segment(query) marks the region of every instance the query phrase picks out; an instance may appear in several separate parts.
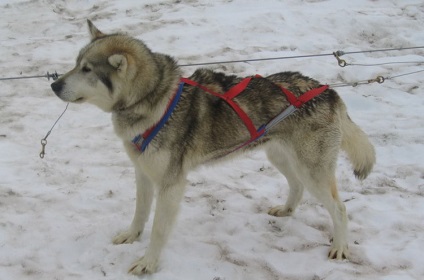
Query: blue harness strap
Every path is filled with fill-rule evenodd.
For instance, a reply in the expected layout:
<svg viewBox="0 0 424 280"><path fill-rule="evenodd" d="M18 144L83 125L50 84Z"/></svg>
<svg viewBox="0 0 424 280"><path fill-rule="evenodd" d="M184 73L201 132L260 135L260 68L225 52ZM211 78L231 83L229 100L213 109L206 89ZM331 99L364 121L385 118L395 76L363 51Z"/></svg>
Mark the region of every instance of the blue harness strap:
<svg viewBox="0 0 424 280"><path fill-rule="evenodd" d="M166 123L174 110L179 101L185 82L180 82L179 86L173 98L168 105L167 109L164 115L157 124L142 134L137 135L132 141L132 142L136 147L139 151L144 152L147 147L152 140L163 127Z"/></svg>

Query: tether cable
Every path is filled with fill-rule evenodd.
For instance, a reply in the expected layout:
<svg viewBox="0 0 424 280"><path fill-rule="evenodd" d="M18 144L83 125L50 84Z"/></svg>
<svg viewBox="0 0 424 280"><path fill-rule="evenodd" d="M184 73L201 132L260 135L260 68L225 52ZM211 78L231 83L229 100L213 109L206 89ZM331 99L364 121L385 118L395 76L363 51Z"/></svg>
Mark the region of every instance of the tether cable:
<svg viewBox="0 0 424 280"><path fill-rule="evenodd" d="M424 68L423 70L420 70L401 74L397 75L384 77L380 75L373 79L357 81L356 82L344 83L340 83L328 84L329 86L333 88L340 87L346 87L350 86L352 87L356 87L360 85L375 83L376 82L380 84L384 83L387 80L392 80L392 79L400 77L414 74L422 72L424 72Z"/></svg>
<svg viewBox="0 0 424 280"><path fill-rule="evenodd" d="M420 70L412 72L401 74L393 76L390 76L385 79L389 79L387 80L391 79L400 77L414 74L422 72L424 72L424 68L423 70Z"/></svg>
<svg viewBox="0 0 424 280"><path fill-rule="evenodd" d="M424 64L424 61L406 61L402 62L394 62L376 63L365 64L363 63L346 63L346 66L380 66L385 65L402 64L415 64L419 65Z"/></svg>
<svg viewBox="0 0 424 280"><path fill-rule="evenodd" d="M204 66L209 65L223 64L240 63L255 62L276 60L295 59L317 57L331 56L335 56L338 61L340 67L344 67L349 65L364 66L368 66L385 65L383 64L368 64L370 65L362 64L350 64L340 58L342 56L348 54L370 53L379 52L398 51L418 49L424 49L424 46L418 46L416 47L395 48L377 49L373 50L351 51L337 51L332 53L316 54L307 55L285 56L264 58L250 59L245 59L224 61L208 62L195 63L179 64L178 67ZM0 78L0 81L8 80L23 79L40 78L44 78L56 80L61 74L47 72L47 75L26 76L8 77L4 78ZM422 64L424 61L413 61L411 62L404 62L384 63L387 64L410 63Z"/></svg>
<svg viewBox="0 0 424 280"><path fill-rule="evenodd" d="M208 62L200 63L181 64L177 65L181 67L198 66L210 65L221 64L242 63L253 62L266 61L273 60L294 59L302 58L319 57L327 56L331 56L334 54L330 53L332 54L324 54L306 55L290 56L272 57L268 58L248 59L237 60L225 61Z"/></svg>
<svg viewBox="0 0 424 280"><path fill-rule="evenodd" d="M41 145L42 147L41 151L39 155L41 159L43 159L45 155L45 148L47 144L47 139L48 137L51 133L58 122L60 120L67 110L69 105L69 103L67 103L65 108L64 110L56 120L50 129L45 136L41 141Z"/></svg>
<svg viewBox="0 0 424 280"><path fill-rule="evenodd" d="M25 79L40 78L47 78L49 81L50 79L50 78L56 81L61 74L57 74L57 72L53 73L46 72L48 73L44 75L26 76L20 76L14 77L0 78L0 81L9 80Z"/></svg>
<svg viewBox="0 0 424 280"><path fill-rule="evenodd" d="M265 61L274 60L295 59L304 58L318 57L331 56L342 56L348 54L370 53L377 52L397 51L417 49L424 49L424 46L418 46L416 47L395 48L379 49L374 50L354 51L337 51L332 53L316 54L307 55L287 56L273 57L269 58L247 59L224 61L211 62L197 63L179 64L180 67L199 66L219 64L241 63ZM423 61L418 63L424 63Z"/></svg>

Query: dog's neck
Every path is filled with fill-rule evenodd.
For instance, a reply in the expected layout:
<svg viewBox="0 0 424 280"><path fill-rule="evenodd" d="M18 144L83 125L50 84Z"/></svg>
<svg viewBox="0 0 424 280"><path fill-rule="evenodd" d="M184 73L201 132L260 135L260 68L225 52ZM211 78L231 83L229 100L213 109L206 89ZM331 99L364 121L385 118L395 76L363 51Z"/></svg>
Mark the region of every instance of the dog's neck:
<svg viewBox="0 0 424 280"><path fill-rule="evenodd" d="M112 110L112 119L116 133L125 141L131 141L135 135L142 133L149 128L156 124L162 117L166 109L168 104L178 87L179 81L181 77L181 72L177 65L176 61L171 57L158 53L154 53L155 68L157 68L156 75L151 78L151 84L146 88L146 84L136 84L129 92L124 95L132 99L129 101L124 99L116 103ZM140 81L146 80L144 76ZM137 78L133 81L137 83Z"/></svg>
<svg viewBox="0 0 424 280"><path fill-rule="evenodd" d="M180 77L177 76L175 81L164 91L159 91L164 87L159 86L153 91L132 104L125 106L116 106L112 112L112 119L116 133L125 141L130 141L137 135L147 130L158 123L165 113L170 101L174 95L178 87ZM156 98L149 98L153 96L157 97L158 95L162 95L160 99Z"/></svg>
<svg viewBox="0 0 424 280"><path fill-rule="evenodd" d="M141 152L143 152L167 122L177 105L180 99L184 86L184 82L180 81L178 88L169 101L166 109L160 120L154 125L142 133L136 135L131 142L132 142L137 149Z"/></svg>

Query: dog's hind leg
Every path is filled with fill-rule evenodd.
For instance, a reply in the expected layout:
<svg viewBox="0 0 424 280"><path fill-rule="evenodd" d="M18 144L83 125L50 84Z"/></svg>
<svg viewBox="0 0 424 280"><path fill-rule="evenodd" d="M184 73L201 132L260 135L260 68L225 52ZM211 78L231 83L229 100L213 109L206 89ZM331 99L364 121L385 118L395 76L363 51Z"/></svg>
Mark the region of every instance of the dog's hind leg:
<svg viewBox="0 0 424 280"><path fill-rule="evenodd" d="M317 149L315 144L304 145L299 141L294 144L295 148L290 147L287 143L283 148L276 145L270 145L267 149L267 154L270 160L286 177L289 183L290 189L289 197L285 206L278 206L271 209L268 214L279 216L285 216L290 214L290 210L293 210L300 200L304 186L323 204L331 216L334 228L334 234L332 246L329 253L329 258L334 259L342 259L348 257L347 233L347 220L346 209L338 194L335 177L335 170L338 152L337 148L338 146L337 137L331 137L332 141L327 141L328 146L322 145L321 153L316 153ZM298 151L295 152L296 147Z"/></svg>
<svg viewBox="0 0 424 280"><path fill-rule="evenodd" d="M157 266L161 252L168 239L178 212L180 202L183 196L186 183L186 179L181 179L179 180L174 180L177 182L172 184L167 184L160 186L156 204L156 209L150 243L144 256L134 263L129 270L130 273L138 275L145 273L152 273L156 271Z"/></svg>
<svg viewBox="0 0 424 280"><path fill-rule="evenodd" d="M136 194L136 205L134 217L130 227L128 230L120 233L113 239L113 244L133 243L142 233L144 229L145 224L148 220L151 208L154 192L154 187L150 179L145 176L143 172L136 166L135 168L137 193Z"/></svg>
<svg viewBox="0 0 424 280"><path fill-rule="evenodd" d="M267 150L267 156L270 161L286 178L288 182L290 190L287 200L285 205L279 205L274 207L269 210L268 214L281 217L291 215L294 211L302 198L304 187L298 176L295 171L294 163L295 157L289 156L289 152L281 150L281 147L277 147L270 146Z"/></svg>
<svg viewBox="0 0 424 280"><path fill-rule="evenodd" d="M331 249L328 255L329 259L344 259L348 257L347 232L347 219L346 208L344 204L340 199L338 194L335 176L333 175L324 177L325 176L320 175L314 179L311 183L309 190L324 206L327 210L332 218L334 230L334 235ZM325 172L321 172L321 174L325 174Z"/></svg>

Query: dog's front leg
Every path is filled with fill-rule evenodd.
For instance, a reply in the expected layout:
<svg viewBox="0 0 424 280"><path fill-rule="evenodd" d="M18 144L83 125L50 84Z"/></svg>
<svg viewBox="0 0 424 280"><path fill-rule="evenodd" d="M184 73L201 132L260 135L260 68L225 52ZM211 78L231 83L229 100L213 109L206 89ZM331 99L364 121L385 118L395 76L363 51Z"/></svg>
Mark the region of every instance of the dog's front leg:
<svg viewBox="0 0 424 280"><path fill-rule="evenodd" d="M134 217L130 228L126 231L119 233L113 240L113 244L133 243L143 232L145 224L149 217L152 202L154 193L154 187L151 181L143 172L138 166L135 166L136 182L137 191L136 194L136 205Z"/></svg>
<svg viewBox="0 0 424 280"><path fill-rule="evenodd" d="M169 185L168 184L160 186L157 198L156 209L150 243L144 256L137 261L130 267L129 272L137 275L145 273L152 273L156 271L157 266L162 249L166 243L176 218L178 211L180 202L183 196L186 182L182 179L175 184Z"/></svg>

